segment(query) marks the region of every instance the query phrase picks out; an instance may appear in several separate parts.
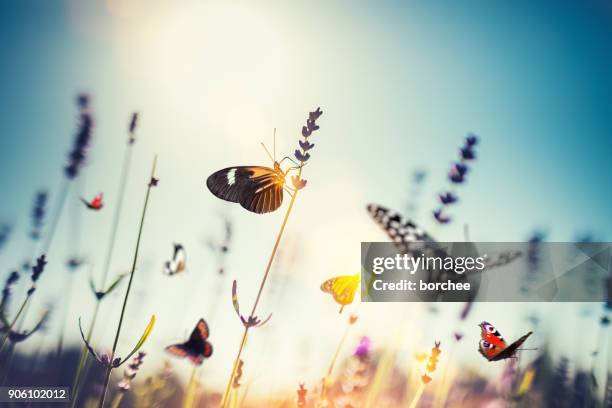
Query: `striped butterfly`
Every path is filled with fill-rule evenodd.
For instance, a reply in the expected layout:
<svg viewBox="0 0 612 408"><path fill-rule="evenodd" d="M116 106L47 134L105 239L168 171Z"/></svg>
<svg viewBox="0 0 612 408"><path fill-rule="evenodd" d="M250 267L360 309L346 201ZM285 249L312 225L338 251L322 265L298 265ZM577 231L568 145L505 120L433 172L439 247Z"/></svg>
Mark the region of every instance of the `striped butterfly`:
<svg viewBox="0 0 612 408"><path fill-rule="evenodd" d="M519 348L527 339L532 333L531 331L526 334L508 346L507 344L499 332L494 326L487 322L482 322L479 326L481 329L481 339L479 343L479 351L481 355L489 361L497 361L509 358L513 358Z"/></svg>
<svg viewBox="0 0 612 408"><path fill-rule="evenodd" d="M262 143L264 148L273 162L273 168L262 166L244 166L230 167L217 171L207 178L207 187L217 197L226 201L238 203L249 211L260 214L274 211L281 206L283 198L283 191L285 187L285 178L288 172L293 168L283 171L280 165L284 159L292 160L286 156L280 163L274 160Z"/></svg>
<svg viewBox="0 0 612 408"><path fill-rule="evenodd" d="M331 294L336 302L341 305L339 313L343 311L344 306L352 303L354 299L355 294L360 282L360 273L353 275L345 275L336 277L329 279L322 283L321 288L322 291Z"/></svg>
<svg viewBox="0 0 612 408"><path fill-rule="evenodd" d="M400 214L392 211L382 206L375 204L369 204L366 209L372 217L385 231L389 237L400 251L405 253L409 252L409 247L411 243L422 241L427 242L435 242L435 240L410 220L404 220Z"/></svg>

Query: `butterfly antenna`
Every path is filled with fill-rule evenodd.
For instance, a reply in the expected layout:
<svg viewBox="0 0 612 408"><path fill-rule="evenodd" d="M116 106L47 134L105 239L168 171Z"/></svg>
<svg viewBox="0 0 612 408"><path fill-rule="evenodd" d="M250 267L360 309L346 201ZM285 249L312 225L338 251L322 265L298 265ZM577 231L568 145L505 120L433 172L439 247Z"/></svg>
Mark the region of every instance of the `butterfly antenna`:
<svg viewBox="0 0 612 408"><path fill-rule="evenodd" d="M276 146L276 128L274 128L273 137L273 151L274 155L273 157L275 162Z"/></svg>
<svg viewBox="0 0 612 408"><path fill-rule="evenodd" d="M270 159L274 162L274 159L267 148L263 142L261 142L262 147L263 147Z"/></svg>

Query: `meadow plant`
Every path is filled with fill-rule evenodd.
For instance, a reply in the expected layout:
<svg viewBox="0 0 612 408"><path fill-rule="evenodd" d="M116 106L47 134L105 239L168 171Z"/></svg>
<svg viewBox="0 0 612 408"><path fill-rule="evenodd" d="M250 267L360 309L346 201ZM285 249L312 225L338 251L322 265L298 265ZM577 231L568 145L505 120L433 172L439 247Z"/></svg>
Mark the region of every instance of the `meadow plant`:
<svg viewBox="0 0 612 408"><path fill-rule="evenodd" d="M292 176L291 179L294 189L290 202L284 217L261 281L259 287L257 295L249 316L244 319L248 324L243 323L243 317L240 319L244 326L244 329L236 357L232 366L230 375L221 403L222 408L227 406L232 383L242 355L243 350L245 346L248 333L250 329L258 325L262 322L254 323L258 320L255 315L256 311L272 265L294 204L298 196L299 191L306 186L307 181L301 178L304 166L311 156L309 152L314 146L309 140L313 133L319 129L319 127L316 122L323 113L318 107L315 111L309 113L306 123L302 128L302 135L303 139L299 140L299 148L295 150L294 156L298 161L297 174Z"/></svg>
<svg viewBox="0 0 612 408"><path fill-rule="evenodd" d="M81 328L81 336L90 353L97 360L106 367L106 372L103 386L99 401L99 408L103 408L111 375L113 369L118 367L124 363L143 345L153 328L155 321L155 316L151 317L150 321L137 344L127 356L123 359L116 357L117 347L125 315L127 304L131 290L137 264L140 246L151 190L158 185L158 180L155 176L157 157L154 158L150 177L146 192L136 242L128 284L124 297L120 315L111 352L108 358L104 359L96 354L96 353L85 337Z"/></svg>
<svg viewBox="0 0 612 408"><path fill-rule="evenodd" d="M451 167L448 173L448 179L453 187L463 184L466 180L466 176L469 169L469 162L473 161L476 157L475 148L478 142L477 136L470 133L465 139L464 143L459 150L459 161L452 163ZM451 218L447 214L447 210L449 206L457 202L460 199L451 187L437 195L441 205L433 210L434 219L440 224L447 224L451 222Z"/></svg>
<svg viewBox="0 0 612 408"><path fill-rule="evenodd" d="M95 299L95 303L91 321L87 330L86 341L91 343L99 312L101 301L117 287L126 275L122 274L118 275L110 284L107 284L108 276L113 253L121 215L127 182L130 173L133 149L136 139L136 132L139 114L137 112L133 112L128 127L128 139L119 180L118 195L117 201L114 207L114 212L109 239L107 246L107 250L103 266L103 271L98 286L94 283L93 278L90 278L90 287ZM81 352L72 387L72 407L74 407L78 398L81 377L87 358L87 348L83 346Z"/></svg>

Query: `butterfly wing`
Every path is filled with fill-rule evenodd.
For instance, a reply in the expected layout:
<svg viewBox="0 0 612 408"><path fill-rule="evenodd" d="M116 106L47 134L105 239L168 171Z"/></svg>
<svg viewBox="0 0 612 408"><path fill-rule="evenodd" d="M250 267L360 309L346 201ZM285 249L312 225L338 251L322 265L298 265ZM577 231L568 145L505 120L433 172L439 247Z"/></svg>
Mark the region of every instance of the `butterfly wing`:
<svg viewBox="0 0 612 408"><path fill-rule="evenodd" d="M480 324L481 332L481 338L487 342L493 345L498 349L506 349L507 345L504 339L499 331L491 324L485 321Z"/></svg>
<svg viewBox="0 0 612 408"><path fill-rule="evenodd" d="M241 166L237 167L232 167L217 171L207 178L207 186L212 193L219 198L227 201L239 203L242 207L252 212L259 213L265 213L273 211L280 207L283 198L284 176L281 171L267 167L259 166Z"/></svg>
<svg viewBox="0 0 612 408"><path fill-rule="evenodd" d="M502 350L493 358L490 360L493 361L502 360L508 358L513 357L518 349L527 339L533 332L530 332L520 338L507 347Z"/></svg>
<svg viewBox="0 0 612 408"><path fill-rule="evenodd" d="M201 365L204 359L212 355L212 345L206 341L209 335L209 329L207 324L204 319L200 319L192 332L188 341L184 343L176 344L166 347L166 351L178 357L187 357L194 365Z"/></svg>
<svg viewBox="0 0 612 408"><path fill-rule="evenodd" d="M359 273L355 275L339 276L325 281L321 286L321 290L332 295L337 303L344 305L348 305L353 301L357 287L358 287L360 278Z"/></svg>
<svg viewBox="0 0 612 408"><path fill-rule="evenodd" d="M421 241L430 242L434 242L434 239L411 221L405 221L401 215L377 204L368 204L367 209L372 217L385 231L389 237L402 252L408 252L408 243Z"/></svg>
<svg viewBox="0 0 612 408"><path fill-rule="evenodd" d="M497 355L501 352L501 349L500 349L494 345L483 339L482 338L479 342L479 350L478 350L483 357L490 361L491 361L495 360Z"/></svg>

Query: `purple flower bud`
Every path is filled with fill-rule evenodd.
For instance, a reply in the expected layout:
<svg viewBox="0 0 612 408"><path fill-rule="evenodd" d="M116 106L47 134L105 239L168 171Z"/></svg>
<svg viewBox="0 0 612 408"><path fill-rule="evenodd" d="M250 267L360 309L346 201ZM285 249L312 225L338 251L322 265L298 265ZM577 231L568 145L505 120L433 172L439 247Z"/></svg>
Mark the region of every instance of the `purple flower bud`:
<svg viewBox="0 0 612 408"><path fill-rule="evenodd" d="M46 257L43 253L37 260L36 264L32 269L32 273L31 278L32 282L36 282L37 281L44 270L46 263L47 265Z"/></svg>
<svg viewBox="0 0 612 408"><path fill-rule="evenodd" d="M472 147L476 145L478 141L478 139L476 135L472 133L471 133L466 137L465 142L467 147Z"/></svg>
<svg viewBox="0 0 612 408"><path fill-rule="evenodd" d="M448 205L454 203L458 201L458 197L453 193L449 191L439 194L439 198L440 202L444 205Z"/></svg>
<svg viewBox="0 0 612 408"><path fill-rule="evenodd" d="M312 132L305 126L303 126L302 129L302 135L304 138L308 138L311 134Z"/></svg>
<svg viewBox="0 0 612 408"><path fill-rule="evenodd" d="M476 158L475 153L472 147L470 146L465 146L460 149L460 157L464 160L472 160Z"/></svg>
<svg viewBox="0 0 612 408"><path fill-rule="evenodd" d="M298 161L302 162L306 162L310 158L310 154L308 153L303 154L301 151L296 149L295 152L295 156Z"/></svg>
<svg viewBox="0 0 612 408"><path fill-rule="evenodd" d="M360 340L353 354L358 357L362 358L367 356L370 352L371 348L371 341L369 337L365 336L360 339Z"/></svg>
<svg viewBox="0 0 612 408"><path fill-rule="evenodd" d="M314 147L314 144L309 143L307 140L302 141L301 139L299 142L299 144L300 146L304 152L306 152Z"/></svg>
<svg viewBox="0 0 612 408"><path fill-rule="evenodd" d="M452 219L448 216L442 213L442 209L437 209L433 211L433 215L437 222L441 224L446 224L450 222L451 220Z"/></svg>

